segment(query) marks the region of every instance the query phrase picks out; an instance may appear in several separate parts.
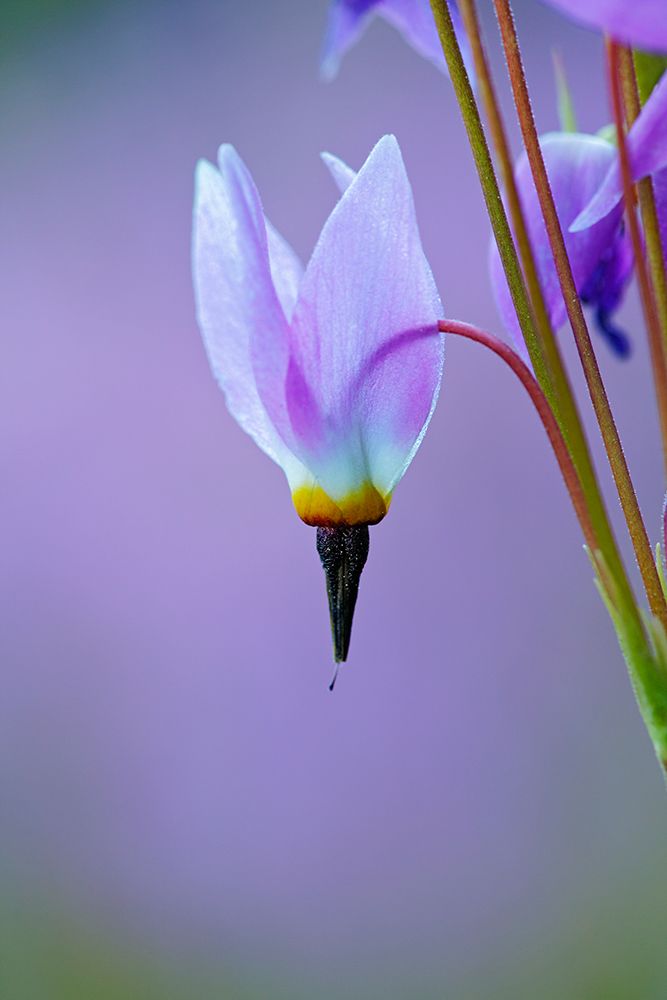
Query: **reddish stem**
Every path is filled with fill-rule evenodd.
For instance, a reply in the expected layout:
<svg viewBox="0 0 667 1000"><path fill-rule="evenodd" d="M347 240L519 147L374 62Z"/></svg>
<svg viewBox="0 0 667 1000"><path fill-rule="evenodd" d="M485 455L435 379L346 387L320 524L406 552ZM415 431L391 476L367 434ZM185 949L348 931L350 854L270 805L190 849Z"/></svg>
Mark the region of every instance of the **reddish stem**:
<svg viewBox="0 0 667 1000"><path fill-rule="evenodd" d="M441 320L438 325L440 332L461 336L485 346L502 359L509 366L525 388L535 408L547 434L587 544L591 553L595 557L598 549L598 545L577 471L555 416L538 382L525 364L515 351L497 337L470 324L451 320Z"/></svg>
<svg viewBox="0 0 667 1000"><path fill-rule="evenodd" d="M493 0L498 20L516 108L523 139L569 318L593 406L598 422L651 610L667 631L667 605L658 577L651 547L622 445L591 341L574 277L541 149L524 71L510 0ZM637 610L627 580L622 580L627 607Z"/></svg>

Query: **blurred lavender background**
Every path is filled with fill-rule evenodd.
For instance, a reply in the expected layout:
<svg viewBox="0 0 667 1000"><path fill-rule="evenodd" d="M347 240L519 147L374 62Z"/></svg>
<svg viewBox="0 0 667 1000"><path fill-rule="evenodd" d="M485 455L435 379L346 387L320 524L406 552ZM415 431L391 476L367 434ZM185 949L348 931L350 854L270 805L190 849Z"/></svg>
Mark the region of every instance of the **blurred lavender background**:
<svg viewBox="0 0 667 1000"><path fill-rule="evenodd" d="M207 366L195 322L188 261L194 161L231 140L252 169L272 219L305 259L337 195L316 154L327 148L358 166L384 131L398 135L413 184L423 237L449 315L499 329L486 277L488 226L450 84L383 23L375 23L331 86L318 82L317 64L326 11L325 0L180 0L78 4L13 0L5 10L0 55L0 237L2 536L0 752L0 993L6 1000L139 997L246 998L459 998L651 1000L667 996L665 792L553 461L534 413L507 370L472 344L449 341L442 398L426 440L384 523L373 530L350 657L333 696L325 590L312 530L298 522L283 477L231 420ZM583 129L595 130L608 121L599 38L569 25L533 0L522 0L516 10L541 129L557 127L550 47L563 52ZM622 315L637 350L627 365L599 352L655 542L663 487L645 344L634 289ZM489 3L481 4L498 74L502 73Z"/></svg>

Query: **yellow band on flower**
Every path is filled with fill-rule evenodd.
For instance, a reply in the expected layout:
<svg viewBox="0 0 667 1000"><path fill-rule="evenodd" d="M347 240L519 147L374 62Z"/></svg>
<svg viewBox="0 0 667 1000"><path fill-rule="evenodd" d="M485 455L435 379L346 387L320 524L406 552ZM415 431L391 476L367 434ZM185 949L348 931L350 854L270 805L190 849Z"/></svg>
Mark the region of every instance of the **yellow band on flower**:
<svg viewBox="0 0 667 1000"><path fill-rule="evenodd" d="M359 489L349 493L335 501L319 486L303 486L294 490L292 494L293 503L301 519L310 526L332 527L341 526L370 525L378 523L386 514L390 503L390 496L383 497L371 483L366 482Z"/></svg>

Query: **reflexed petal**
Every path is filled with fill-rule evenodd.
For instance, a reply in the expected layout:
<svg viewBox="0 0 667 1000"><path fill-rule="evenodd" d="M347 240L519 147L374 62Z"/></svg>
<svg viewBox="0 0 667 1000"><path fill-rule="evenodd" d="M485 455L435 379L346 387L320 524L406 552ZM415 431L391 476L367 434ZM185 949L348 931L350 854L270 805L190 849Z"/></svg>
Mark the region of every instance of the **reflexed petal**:
<svg viewBox="0 0 667 1000"><path fill-rule="evenodd" d="M627 143L634 181L667 167L667 72L658 83L628 134ZM610 211L622 198L623 186L619 163L616 155L594 196L574 222L573 229L579 231L595 223ZM663 16L667 19L667 8Z"/></svg>
<svg viewBox="0 0 667 1000"><path fill-rule="evenodd" d="M321 158L328 169L341 194L345 192L357 175L356 172L340 159L332 154L323 151Z"/></svg>
<svg viewBox="0 0 667 1000"><path fill-rule="evenodd" d="M580 294L587 291L592 297L590 302L599 305L602 297L613 295L604 280L593 290L596 273L607 256L609 267L609 285L618 291L618 273L624 273L617 258L608 256L620 234L621 208L617 208L591 228L575 233L568 231L571 223L588 201L616 156L615 148L602 139L589 135L569 133L554 133L542 137L540 141L577 288ZM567 312L527 158L524 153L517 164L515 175L549 315L555 329L566 321ZM491 272L493 290L501 317L510 333L518 340L521 334L495 244L492 249Z"/></svg>
<svg viewBox="0 0 667 1000"><path fill-rule="evenodd" d="M436 331L442 308L435 284L421 246L410 187L396 139L388 135L379 142L338 203L324 227L304 277L292 324L292 360L287 382L288 405L294 432L324 490L334 499L356 490L369 480L383 497L388 496L406 469L420 441L434 407L441 376L443 356L443 339Z"/></svg>
<svg viewBox="0 0 667 1000"><path fill-rule="evenodd" d="M328 20L321 62L321 75L326 80L331 80L336 76L343 56L359 39L371 17L379 0L332 0L329 7Z"/></svg>
<svg viewBox="0 0 667 1000"><path fill-rule="evenodd" d="M290 320L297 300L300 283L304 272L303 265L291 247L265 217L267 239L271 276L278 298L288 321Z"/></svg>
<svg viewBox="0 0 667 1000"><path fill-rule="evenodd" d="M435 404L442 369L443 345L436 323L442 312L434 282L421 248L410 189L396 140L385 136L358 175L333 156L324 159L345 191L325 226L305 275L295 254L265 218L260 199L249 173L231 146L220 148L219 171L206 162L198 166L193 245L193 265L198 317L212 368L226 395L230 412L287 474L297 511L308 524L329 525L376 523L386 513L393 489L418 447Z"/></svg>
<svg viewBox="0 0 667 1000"><path fill-rule="evenodd" d="M546 0L550 5L558 9L576 21L590 27L601 30L618 40L649 51L667 51L667 21L665 0Z"/></svg>
<svg viewBox="0 0 667 1000"><path fill-rule="evenodd" d="M321 66L322 77L332 79L337 73L342 56L355 44L374 15L381 17L398 29L405 39L419 54L435 64L443 72L448 72L429 0L332 0L329 9L329 15ZM474 74L472 56L458 8L455 0L450 0L449 6L452 19L467 70L474 82Z"/></svg>
<svg viewBox="0 0 667 1000"><path fill-rule="evenodd" d="M432 62L440 69L447 73L446 62L429 0L380 0L376 9L385 19L396 27L408 42L418 53ZM473 70L472 55L459 11L455 0L449 0L449 10L467 70L472 78Z"/></svg>
<svg viewBox="0 0 667 1000"><path fill-rule="evenodd" d="M267 454L284 467L292 461L267 412L258 390L252 356L252 340L257 330L268 330L275 346L272 356L278 367L287 365L288 327L271 278L264 218L259 198L249 173L233 148L225 145L220 149L220 172L204 160L197 165L193 241L193 274L199 324L211 367L225 394L229 410L243 428ZM284 395L283 386L276 384L275 391Z"/></svg>

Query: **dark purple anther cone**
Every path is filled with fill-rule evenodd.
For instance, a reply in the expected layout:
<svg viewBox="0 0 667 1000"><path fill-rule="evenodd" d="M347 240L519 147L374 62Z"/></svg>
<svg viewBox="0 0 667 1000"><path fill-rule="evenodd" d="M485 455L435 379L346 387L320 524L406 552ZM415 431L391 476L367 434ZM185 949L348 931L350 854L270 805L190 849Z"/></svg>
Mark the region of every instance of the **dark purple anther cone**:
<svg viewBox="0 0 667 1000"><path fill-rule="evenodd" d="M334 651L334 659L337 664L345 661L348 654L354 611L358 594L359 582L369 551L369 530L367 525L348 527L317 527L317 548L325 573Z"/></svg>

